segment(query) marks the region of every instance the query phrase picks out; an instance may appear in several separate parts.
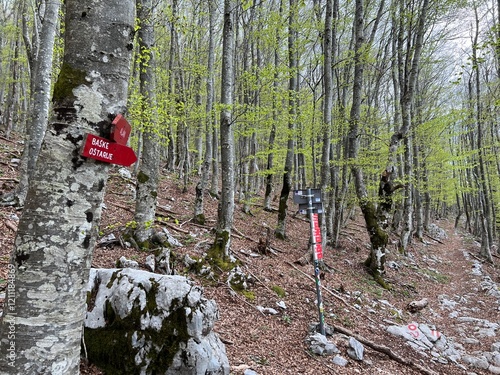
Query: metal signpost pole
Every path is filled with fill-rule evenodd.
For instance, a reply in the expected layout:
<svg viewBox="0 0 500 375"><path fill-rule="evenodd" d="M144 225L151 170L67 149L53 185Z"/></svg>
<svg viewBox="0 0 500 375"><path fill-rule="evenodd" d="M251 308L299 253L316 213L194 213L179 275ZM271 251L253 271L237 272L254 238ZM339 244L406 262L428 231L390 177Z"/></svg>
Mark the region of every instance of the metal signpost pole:
<svg viewBox="0 0 500 375"><path fill-rule="evenodd" d="M325 336L324 317L324 311L322 299L321 288L319 261L322 256L321 239L321 235L316 235L321 232L319 231L318 214L314 212L313 199L314 195L312 193L311 189L307 189L308 209L307 209L310 222L311 234L311 242L313 254L314 269L315 279L317 298L317 302L319 317L319 329L321 334Z"/></svg>

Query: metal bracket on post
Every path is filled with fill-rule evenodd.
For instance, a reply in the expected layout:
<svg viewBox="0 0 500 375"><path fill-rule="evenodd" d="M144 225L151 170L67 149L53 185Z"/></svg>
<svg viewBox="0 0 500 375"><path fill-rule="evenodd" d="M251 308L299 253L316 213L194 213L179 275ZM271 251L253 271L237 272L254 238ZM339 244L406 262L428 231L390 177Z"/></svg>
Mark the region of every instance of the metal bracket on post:
<svg viewBox="0 0 500 375"><path fill-rule="evenodd" d="M305 190L298 190L294 191L294 202L299 205L299 211L302 213L307 213L310 221L310 241L313 253L314 269L319 319L319 329L321 334L325 336L324 310L321 291L321 287L319 263L323 256L321 240L321 230L318 218L318 214L323 212L323 209L321 199L321 189L311 189L309 188Z"/></svg>

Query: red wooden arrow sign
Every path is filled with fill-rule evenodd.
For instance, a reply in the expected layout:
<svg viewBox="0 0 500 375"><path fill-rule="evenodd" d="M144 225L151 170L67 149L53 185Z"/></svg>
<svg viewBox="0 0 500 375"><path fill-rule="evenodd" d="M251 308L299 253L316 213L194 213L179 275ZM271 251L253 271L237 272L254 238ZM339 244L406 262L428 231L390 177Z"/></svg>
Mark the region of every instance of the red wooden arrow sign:
<svg viewBox="0 0 500 375"><path fill-rule="evenodd" d="M137 158L133 149L123 144L111 142L104 138L96 136L92 134L87 134L81 155L86 157L105 162L125 166L129 166L136 162Z"/></svg>
<svg viewBox="0 0 500 375"><path fill-rule="evenodd" d="M112 122L112 126L111 139L117 143L124 145L126 145L131 131L131 126L124 117L119 113Z"/></svg>

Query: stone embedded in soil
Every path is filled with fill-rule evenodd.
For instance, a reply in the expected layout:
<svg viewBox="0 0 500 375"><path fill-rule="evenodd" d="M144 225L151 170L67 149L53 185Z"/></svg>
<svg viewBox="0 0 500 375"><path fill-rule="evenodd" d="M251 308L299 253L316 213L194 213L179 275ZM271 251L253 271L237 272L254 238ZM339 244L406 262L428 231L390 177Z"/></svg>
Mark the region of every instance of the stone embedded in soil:
<svg viewBox="0 0 500 375"><path fill-rule="evenodd" d="M212 329L219 315L216 303L204 297L202 288L195 285L185 277L161 275L139 270L127 269L91 269L88 290L88 308L84 325L85 342L89 360L105 370L130 374L149 373L168 375L187 373L195 375L229 375L229 364L224 345L218 336Z"/></svg>

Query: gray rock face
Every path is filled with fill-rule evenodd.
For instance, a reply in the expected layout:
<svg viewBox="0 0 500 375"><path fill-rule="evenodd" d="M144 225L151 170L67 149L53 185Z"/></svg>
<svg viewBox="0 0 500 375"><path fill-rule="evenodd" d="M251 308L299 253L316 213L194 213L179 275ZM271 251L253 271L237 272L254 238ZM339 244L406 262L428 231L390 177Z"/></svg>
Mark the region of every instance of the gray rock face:
<svg viewBox="0 0 500 375"><path fill-rule="evenodd" d="M350 357L355 360L359 361L363 361L364 352L364 348L362 344L354 338L350 336L349 341L349 347L350 347L347 352L349 356Z"/></svg>
<svg viewBox="0 0 500 375"><path fill-rule="evenodd" d="M181 276L160 275L144 271L129 269L91 269L88 292L88 309L85 321L85 347L89 360L105 370L107 374L224 375L229 374L229 365L224 345L212 330L215 322L218 318L218 311L215 302L204 298L202 289Z"/></svg>

